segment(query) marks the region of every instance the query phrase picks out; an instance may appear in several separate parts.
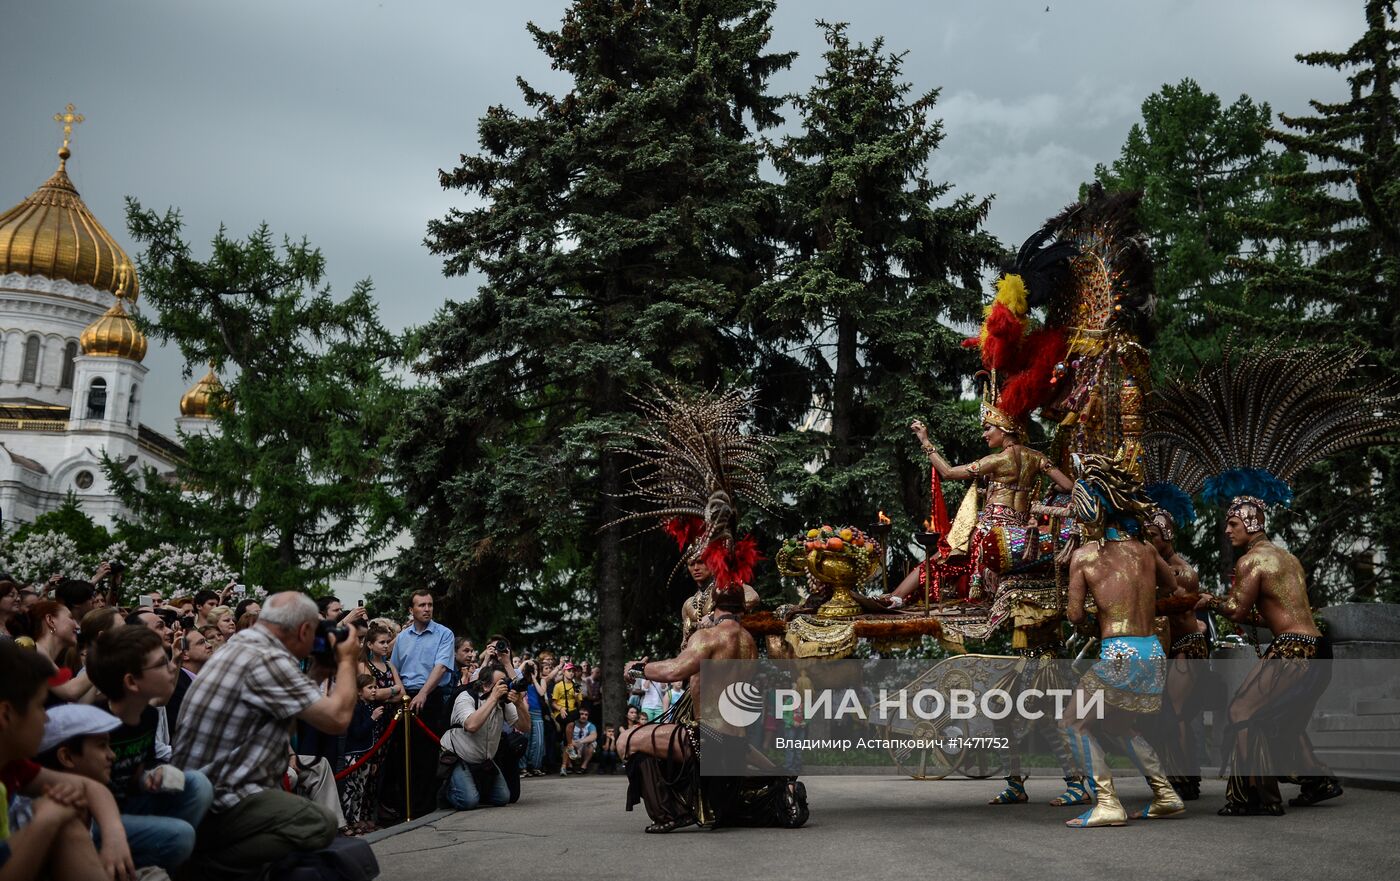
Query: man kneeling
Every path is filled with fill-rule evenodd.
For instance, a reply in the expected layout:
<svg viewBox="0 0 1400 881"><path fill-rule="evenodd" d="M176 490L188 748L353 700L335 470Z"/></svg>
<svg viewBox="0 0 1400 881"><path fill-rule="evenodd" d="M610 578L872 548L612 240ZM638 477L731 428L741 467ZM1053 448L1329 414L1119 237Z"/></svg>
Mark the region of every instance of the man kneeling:
<svg viewBox="0 0 1400 881"><path fill-rule="evenodd" d="M494 807L505 806L510 800L506 779L494 761L505 724L509 723L519 732L528 734L531 730L529 709L524 692L512 690L505 669L495 666L485 669L454 701L450 719L451 726L442 739L443 749L455 760L444 790L446 801L456 810L472 810L483 804Z"/></svg>

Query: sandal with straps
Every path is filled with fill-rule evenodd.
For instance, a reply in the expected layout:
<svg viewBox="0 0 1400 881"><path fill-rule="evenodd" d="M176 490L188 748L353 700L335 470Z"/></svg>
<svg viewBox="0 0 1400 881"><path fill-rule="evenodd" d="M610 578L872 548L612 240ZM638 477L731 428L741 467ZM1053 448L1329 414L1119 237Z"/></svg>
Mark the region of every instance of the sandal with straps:
<svg viewBox="0 0 1400 881"><path fill-rule="evenodd" d="M1025 803L1029 801L1025 790L1024 781L1019 778L1009 777L1006 781L1006 786L995 798L987 803L991 805L1003 805Z"/></svg>
<svg viewBox="0 0 1400 881"><path fill-rule="evenodd" d="M1065 792L1050 801L1049 805L1061 807L1091 805L1094 800L1086 784L1081 780L1066 778L1067 787Z"/></svg>

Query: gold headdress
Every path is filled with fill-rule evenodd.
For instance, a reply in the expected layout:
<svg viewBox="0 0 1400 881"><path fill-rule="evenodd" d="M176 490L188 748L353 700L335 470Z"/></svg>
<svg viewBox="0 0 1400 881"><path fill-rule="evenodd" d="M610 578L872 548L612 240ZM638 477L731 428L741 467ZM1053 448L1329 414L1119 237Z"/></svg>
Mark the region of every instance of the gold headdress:
<svg viewBox="0 0 1400 881"><path fill-rule="evenodd" d="M1023 438L1025 434L1024 427L994 404L984 399L980 407L980 417L983 425L990 425Z"/></svg>
<svg viewBox="0 0 1400 881"><path fill-rule="evenodd" d="M1172 514L1163 508L1159 507L1152 510L1148 518L1148 523L1159 531L1165 541L1169 543L1175 541L1175 522Z"/></svg>
<svg viewBox="0 0 1400 881"><path fill-rule="evenodd" d="M1265 531L1267 520L1267 504L1264 500L1251 496L1237 496L1232 499L1226 512L1226 518L1235 517L1240 519L1249 533L1256 533Z"/></svg>

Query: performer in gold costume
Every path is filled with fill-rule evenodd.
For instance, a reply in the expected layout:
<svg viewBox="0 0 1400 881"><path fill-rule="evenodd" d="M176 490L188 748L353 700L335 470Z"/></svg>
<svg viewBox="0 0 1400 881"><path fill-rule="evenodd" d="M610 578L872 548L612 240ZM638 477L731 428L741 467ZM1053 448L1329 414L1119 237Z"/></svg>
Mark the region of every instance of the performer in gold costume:
<svg viewBox="0 0 1400 881"><path fill-rule="evenodd" d="M986 483L985 500L978 514L971 541L970 554L972 567L970 598L994 593L999 576L1013 570L1018 564L1039 559L1039 534L1031 517L1031 504L1038 477L1044 473L1061 491L1069 492L1074 483L1043 454L1024 445L1025 429L992 404L985 402L981 406L983 437L995 452L974 462L956 466L949 464L928 437L925 425L917 420L910 426L941 480L980 480Z"/></svg>
<svg viewBox="0 0 1400 881"><path fill-rule="evenodd" d="M1164 764L1170 772L1168 778L1179 795L1185 800L1199 799L1200 777L1198 751L1191 725L1197 708L1192 700L1203 671L1200 662L1209 659L1210 647L1208 628L1192 608L1168 616L1169 637L1168 664L1163 707L1160 749ZM1199 576L1193 567L1175 548L1176 524L1172 514L1160 507L1150 513L1146 527L1148 540L1171 569L1176 582L1173 596L1183 597L1199 594Z"/></svg>
<svg viewBox="0 0 1400 881"><path fill-rule="evenodd" d="M1295 556L1270 542L1266 534L1266 503L1258 498L1243 496L1231 500L1224 529L1233 547L1243 552L1236 564L1233 587L1228 597L1202 596L1197 607L1210 608L1236 622L1261 621L1273 635L1264 663L1255 668L1241 685L1231 703L1229 712L1233 770L1227 788L1227 803L1218 813L1227 816L1260 815L1278 816L1284 814L1277 778L1268 774L1270 764L1285 761L1312 772L1301 778L1301 795L1290 800L1291 806L1308 806L1342 795L1341 786L1315 755L1305 729L1317 701L1329 682L1325 664L1307 663L1316 659L1331 660L1330 647L1314 623L1303 569Z"/></svg>
<svg viewBox="0 0 1400 881"><path fill-rule="evenodd" d="M1143 523L1153 504L1136 477L1104 456L1084 456L1071 501L1084 540L1071 557L1067 617L1078 627L1087 621L1086 596L1091 596L1097 609L1100 659L1078 684L1082 693L1104 692L1104 719L1079 718L1070 725L1070 743L1093 785L1095 807L1065 824L1076 828L1125 825L1129 817L1118 798L1101 743L1119 744L1145 776L1154 795L1151 804L1133 817L1154 820L1182 815L1186 808L1167 779L1150 744L1135 730L1139 716L1158 711L1165 678L1165 653L1153 629L1158 594L1169 594L1177 587L1174 574L1159 554L1142 540Z"/></svg>

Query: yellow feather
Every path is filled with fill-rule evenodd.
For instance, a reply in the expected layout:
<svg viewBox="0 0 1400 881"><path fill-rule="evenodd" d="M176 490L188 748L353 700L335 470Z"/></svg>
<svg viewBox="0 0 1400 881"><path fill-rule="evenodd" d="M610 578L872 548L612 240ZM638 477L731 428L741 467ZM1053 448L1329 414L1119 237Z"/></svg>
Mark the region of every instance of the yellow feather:
<svg viewBox="0 0 1400 881"><path fill-rule="evenodd" d="M994 301L1004 304L1018 318L1024 317L1028 310L1028 295L1022 277L1016 274L1007 274L997 282L997 294Z"/></svg>

